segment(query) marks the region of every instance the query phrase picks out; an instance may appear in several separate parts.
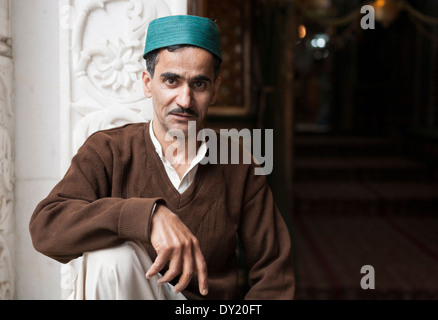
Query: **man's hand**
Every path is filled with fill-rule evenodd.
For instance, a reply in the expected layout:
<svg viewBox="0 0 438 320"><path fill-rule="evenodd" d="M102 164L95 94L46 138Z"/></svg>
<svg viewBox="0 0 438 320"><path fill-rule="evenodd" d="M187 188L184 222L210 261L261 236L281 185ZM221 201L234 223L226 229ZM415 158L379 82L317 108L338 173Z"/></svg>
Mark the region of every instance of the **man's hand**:
<svg viewBox="0 0 438 320"><path fill-rule="evenodd" d="M159 285L170 281L181 274L179 281L174 289L175 293L180 292L186 288L194 274L196 273L198 277L199 289L202 295L208 295L207 266L197 239L175 214L170 211L165 205L158 204L152 218L151 233L151 243L157 253L156 259L146 274L147 279L154 276L163 269L165 265L169 262L169 269L158 281Z"/></svg>

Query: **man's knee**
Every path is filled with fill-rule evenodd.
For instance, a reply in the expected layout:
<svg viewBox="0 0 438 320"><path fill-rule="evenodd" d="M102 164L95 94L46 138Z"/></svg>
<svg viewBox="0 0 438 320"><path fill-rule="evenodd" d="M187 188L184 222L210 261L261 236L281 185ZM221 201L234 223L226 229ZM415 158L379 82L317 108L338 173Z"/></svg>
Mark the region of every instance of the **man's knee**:
<svg viewBox="0 0 438 320"><path fill-rule="evenodd" d="M141 253L138 245L128 241L118 246L90 252L87 252L84 257L86 263L87 273L93 272L95 276L102 278L111 277L124 278L127 280L138 277L138 275L145 276L147 265L150 261L145 261L144 254ZM138 255L144 255L141 257Z"/></svg>
<svg viewBox="0 0 438 320"><path fill-rule="evenodd" d="M79 273L76 290L76 299L179 299L186 299L181 293L174 294L170 285L158 286L157 281L158 275L148 280L145 274L152 264L151 260L144 247L134 242L128 241L118 246L85 253L83 257L82 269Z"/></svg>

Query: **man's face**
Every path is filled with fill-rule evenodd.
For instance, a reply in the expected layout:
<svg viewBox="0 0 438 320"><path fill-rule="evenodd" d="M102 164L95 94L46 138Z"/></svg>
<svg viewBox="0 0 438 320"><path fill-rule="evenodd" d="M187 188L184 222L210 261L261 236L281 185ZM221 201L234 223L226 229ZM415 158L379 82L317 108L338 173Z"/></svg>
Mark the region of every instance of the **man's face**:
<svg viewBox="0 0 438 320"><path fill-rule="evenodd" d="M173 129L178 129L183 131L187 135L189 121L196 121L196 126L197 130L201 130L203 124L206 119L208 107L215 102L220 82L220 79L214 80L214 59L211 53L203 49L194 47L184 47L172 52L163 49L159 54L153 77L145 70L143 76L144 91L146 96L152 99L154 111L154 131L157 136L164 137L167 131Z"/></svg>

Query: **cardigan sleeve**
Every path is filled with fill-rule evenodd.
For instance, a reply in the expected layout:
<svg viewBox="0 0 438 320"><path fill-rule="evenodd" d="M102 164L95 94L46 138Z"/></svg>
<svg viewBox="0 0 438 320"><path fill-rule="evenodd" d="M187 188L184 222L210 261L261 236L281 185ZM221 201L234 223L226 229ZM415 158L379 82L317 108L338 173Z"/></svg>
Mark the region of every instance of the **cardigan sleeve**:
<svg viewBox="0 0 438 320"><path fill-rule="evenodd" d="M90 137L73 158L71 165L64 177L53 189L46 198L38 204L32 215L29 226L32 241L36 250L63 263L67 262L80 256L85 252L104 248L116 245L128 239L148 242L150 218L155 204L160 199L138 198L125 199L121 197L120 186L123 170L122 160L117 155L118 151L115 141L104 134L99 133Z"/></svg>
<svg viewBox="0 0 438 320"><path fill-rule="evenodd" d="M246 197L241 217L240 225L238 233L242 244L246 263L249 269L249 290L245 296L245 299L267 300L271 299L280 300L284 300L293 299L295 290L295 281L292 257L291 241L288 229L274 201L272 193L266 180L266 176L257 176L250 172L248 176Z"/></svg>

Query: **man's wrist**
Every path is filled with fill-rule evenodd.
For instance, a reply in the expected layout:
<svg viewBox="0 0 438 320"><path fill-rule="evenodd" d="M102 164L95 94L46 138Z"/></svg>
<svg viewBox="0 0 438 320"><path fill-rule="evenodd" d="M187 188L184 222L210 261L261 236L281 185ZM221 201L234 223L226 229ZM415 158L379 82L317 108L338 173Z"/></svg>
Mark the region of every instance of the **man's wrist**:
<svg viewBox="0 0 438 320"><path fill-rule="evenodd" d="M147 230L146 239L148 239L150 240L151 231L152 227L152 219L154 214L157 207L157 202L155 202L152 208L149 218L148 228Z"/></svg>
<svg viewBox="0 0 438 320"><path fill-rule="evenodd" d="M159 211L160 207L165 206L165 202L164 204L162 200L157 200L154 204L150 213L149 217L147 235L146 233L146 237L150 242L153 223L153 219L156 213Z"/></svg>

